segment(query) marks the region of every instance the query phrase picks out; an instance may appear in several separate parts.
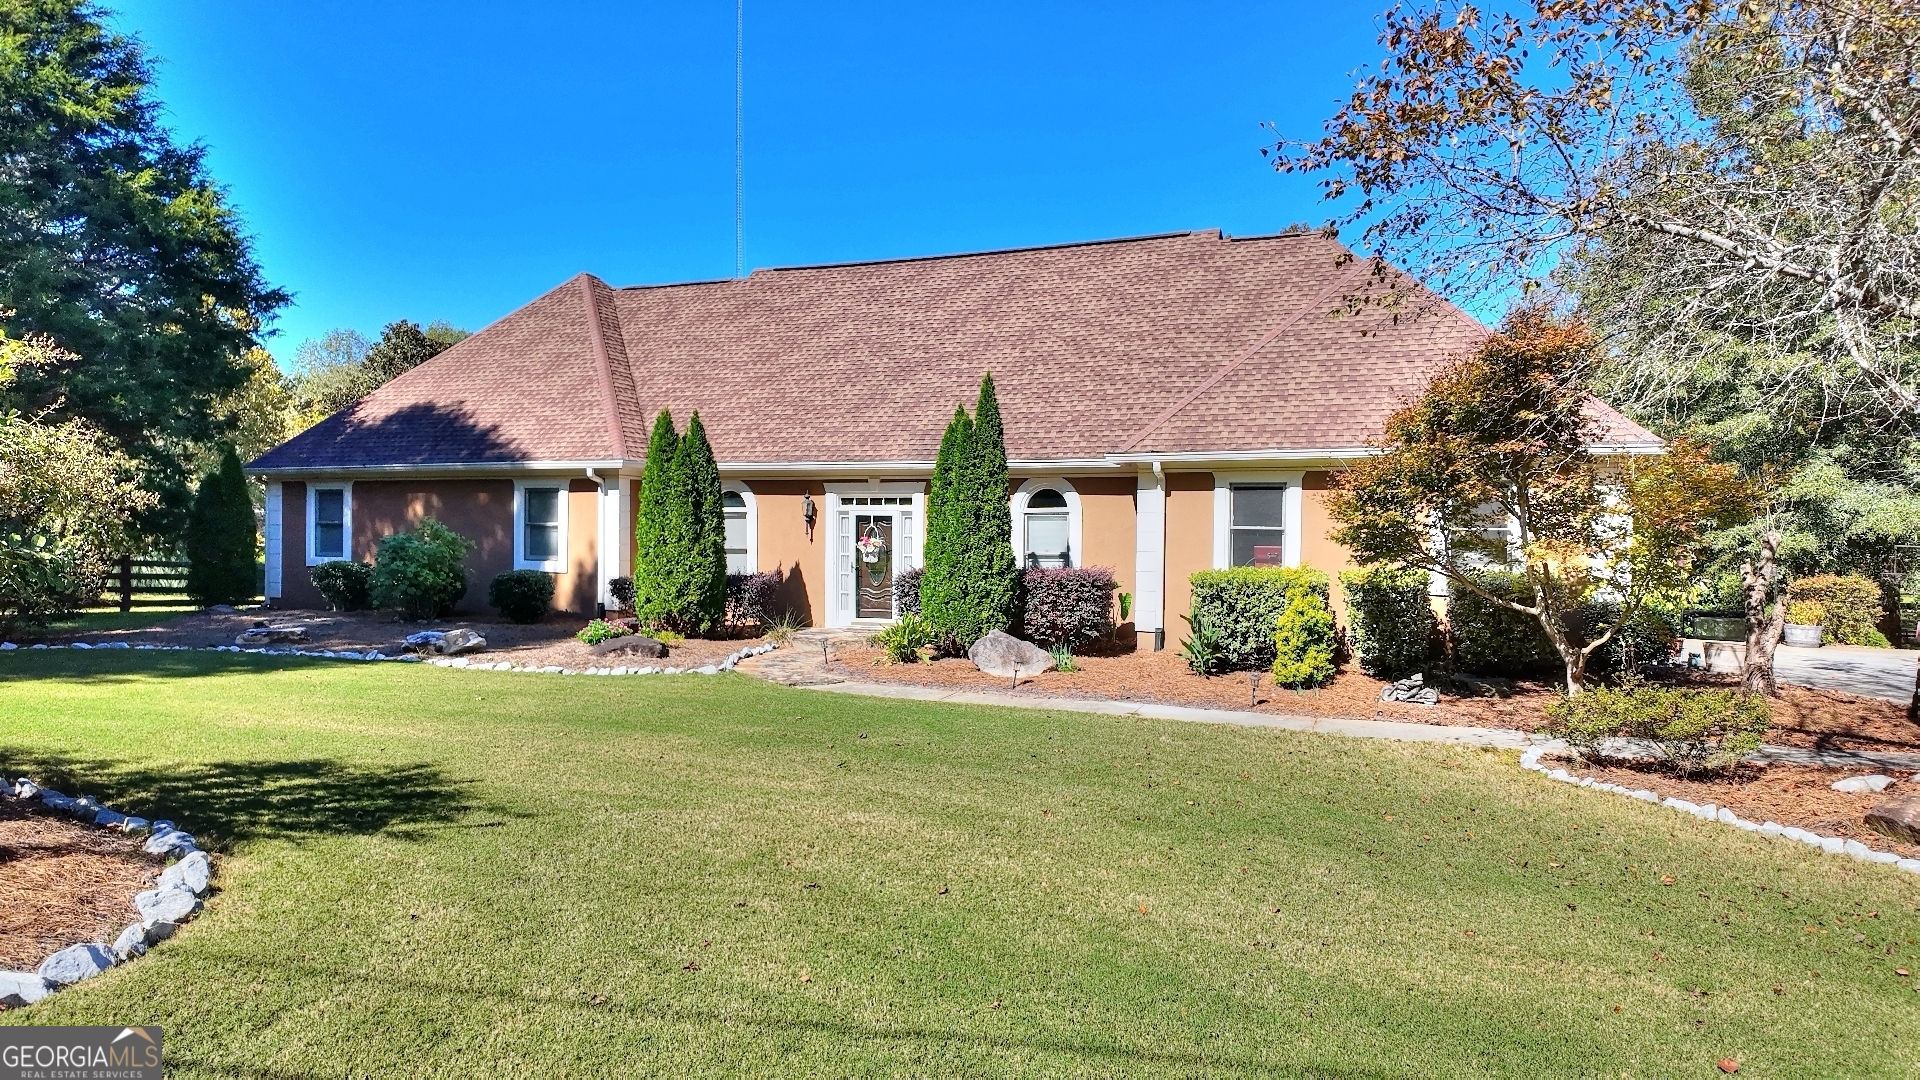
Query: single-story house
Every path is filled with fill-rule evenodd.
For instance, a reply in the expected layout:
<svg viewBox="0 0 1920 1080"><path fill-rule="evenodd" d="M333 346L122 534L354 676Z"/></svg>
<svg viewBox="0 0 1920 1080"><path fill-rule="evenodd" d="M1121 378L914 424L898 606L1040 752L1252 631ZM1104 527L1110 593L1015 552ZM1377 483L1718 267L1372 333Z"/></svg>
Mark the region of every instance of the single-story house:
<svg viewBox="0 0 1920 1080"><path fill-rule="evenodd" d="M892 575L921 564L928 481L939 440L958 403L972 404L982 372L992 371L1005 421L1016 554L1028 565L1110 566L1131 601L1132 628L1149 648L1181 633L1192 572L1241 564L1310 565L1334 574L1350 561L1333 541L1324 502L1330 479L1448 359L1474 347L1487 329L1444 302L1348 310L1341 300L1368 285L1370 265L1317 232L1238 238L1207 231L971 254L762 270L740 279L618 289L583 273L252 462L266 482L266 597L277 607L320 605L308 568L330 559L372 560L379 538L431 515L475 541L466 609L482 609L491 576L516 567L555 574L557 607L587 615L610 601L609 581L630 574L636 491L653 416L667 408L681 426L698 409L718 460L726 492L730 567L785 572L784 602L813 625L848 626L893 618ZM1658 445L1645 430L1597 403L1612 441L1625 451ZM885 557L863 563L862 540Z"/></svg>

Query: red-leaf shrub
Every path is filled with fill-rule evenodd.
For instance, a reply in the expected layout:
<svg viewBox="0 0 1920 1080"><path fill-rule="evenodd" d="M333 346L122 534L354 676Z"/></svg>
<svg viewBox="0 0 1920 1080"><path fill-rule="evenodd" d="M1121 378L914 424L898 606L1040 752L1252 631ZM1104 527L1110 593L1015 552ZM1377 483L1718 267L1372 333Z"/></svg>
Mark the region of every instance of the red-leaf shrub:
<svg viewBox="0 0 1920 1080"><path fill-rule="evenodd" d="M1111 569L1103 567L1075 567L1071 568L1031 568L1021 571L1021 606L1020 637L1045 647L1077 647L1114 632L1114 595L1119 587Z"/></svg>
<svg viewBox="0 0 1920 1080"><path fill-rule="evenodd" d="M726 579L726 620L729 625L739 626L765 624L771 616L774 598L783 582L783 571L774 571L746 574L727 574Z"/></svg>

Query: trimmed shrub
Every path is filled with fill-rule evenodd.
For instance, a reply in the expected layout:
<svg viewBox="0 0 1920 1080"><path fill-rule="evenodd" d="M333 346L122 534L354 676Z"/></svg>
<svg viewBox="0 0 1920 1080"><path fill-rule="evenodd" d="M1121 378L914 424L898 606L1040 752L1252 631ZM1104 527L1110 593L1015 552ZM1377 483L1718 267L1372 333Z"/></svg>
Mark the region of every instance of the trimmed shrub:
<svg viewBox="0 0 1920 1080"><path fill-rule="evenodd" d="M334 560L317 564L310 571L311 581L332 610L340 611L366 610L370 605L371 584L374 570L373 565L347 560Z"/></svg>
<svg viewBox="0 0 1920 1080"><path fill-rule="evenodd" d="M901 572L894 577L893 594L897 612L902 616L921 613L921 585L925 572L924 567L914 567Z"/></svg>
<svg viewBox="0 0 1920 1080"><path fill-rule="evenodd" d="M1363 673L1380 679L1397 680L1425 669L1438 624L1429 595L1429 576L1425 571L1382 566L1342 572L1340 577L1355 656Z"/></svg>
<svg viewBox="0 0 1920 1080"><path fill-rule="evenodd" d="M1114 632L1114 595L1119 586L1111 570L1103 567L1074 568L1030 568L1021 572L1021 638L1045 647L1072 650Z"/></svg>
<svg viewBox="0 0 1920 1080"><path fill-rule="evenodd" d="M615 622L595 618L574 636L581 642L589 646L613 639L634 636L635 630Z"/></svg>
<svg viewBox="0 0 1920 1080"><path fill-rule="evenodd" d="M736 626L765 625L773 615L774 599L784 580L783 571L776 570L766 572L726 575L726 623Z"/></svg>
<svg viewBox="0 0 1920 1080"><path fill-rule="evenodd" d="M618 577L610 580L608 584L609 592L619 609L631 612L634 606L635 592L634 580L630 577Z"/></svg>
<svg viewBox="0 0 1920 1080"><path fill-rule="evenodd" d="M1239 567L1230 569L1201 571L1192 575L1192 623L1216 638L1220 655L1218 670L1271 669L1275 659L1275 631L1294 591L1303 588L1314 593L1323 608L1327 602L1329 580L1326 574L1313 568Z"/></svg>
<svg viewBox="0 0 1920 1080"><path fill-rule="evenodd" d="M918 613L909 613L873 636L869 641L885 650L888 659L895 663L918 663L922 658L920 650L936 644L938 633L928 620Z"/></svg>
<svg viewBox="0 0 1920 1080"><path fill-rule="evenodd" d="M1824 638L1841 644L1885 647L1889 644L1878 626L1883 616L1881 587L1876 582L1863 576L1823 574L1795 580L1788 585L1787 595L1790 605L1811 602L1824 610L1815 621L1822 625Z"/></svg>
<svg viewBox="0 0 1920 1080"><path fill-rule="evenodd" d="M1018 578L1011 542L1012 528L1004 434L990 374L982 379L975 416L970 420L960 407L943 437L929 490L925 572L921 582L921 610L941 635L943 648L960 651L991 631L1010 628L1017 614Z"/></svg>
<svg viewBox="0 0 1920 1080"><path fill-rule="evenodd" d="M1448 638L1455 668L1462 671L1486 675L1517 677L1559 671L1563 663L1536 618L1498 606L1467 587L1451 582L1446 614ZM1475 575L1476 582L1493 595L1531 605L1533 601L1532 589L1522 574L1490 571Z"/></svg>
<svg viewBox="0 0 1920 1080"><path fill-rule="evenodd" d="M1771 722L1771 706L1764 697L1728 690L1706 690L1653 686L1630 676L1619 688L1594 687L1577 696L1547 706L1548 729L1584 755L1594 756L1602 739L1621 737L1650 740L1680 775L1728 770L1760 746Z"/></svg>
<svg viewBox="0 0 1920 1080"><path fill-rule="evenodd" d="M1636 673L1651 665L1665 664L1677 653L1680 637L1674 617L1668 612L1643 605L1611 638L1590 656L1587 667L1590 676L1609 677ZM1578 640L1588 640L1609 625L1618 614L1618 604L1601 601L1590 601L1576 610L1572 623L1576 634L1585 635Z"/></svg>
<svg viewBox="0 0 1920 1080"><path fill-rule="evenodd" d="M1276 655L1271 670L1277 684L1293 688L1318 686L1332 679L1335 673L1334 654L1336 643L1333 618L1324 597L1301 583L1291 591L1287 604L1279 617L1274 639Z"/></svg>
<svg viewBox="0 0 1920 1080"><path fill-rule="evenodd" d="M257 569L258 537L254 508L244 473L234 448L224 446L218 468L202 478L189 512L184 541L187 562L186 589L189 596L201 605L232 604L248 601L257 595Z"/></svg>
<svg viewBox="0 0 1920 1080"><path fill-rule="evenodd" d="M428 516L412 531L391 534L381 539L371 580L370 597L373 606L400 609L409 620L417 621L445 615L466 594L468 583L464 558L474 547L474 543Z"/></svg>
<svg viewBox="0 0 1920 1080"><path fill-rule="evenodd" d="M489 586L488 603L505 617L516 623L527 624L536 622L545 616L551 605L554 592L554 580L552 575L537 570L514 570L495 575Z"/></svg>

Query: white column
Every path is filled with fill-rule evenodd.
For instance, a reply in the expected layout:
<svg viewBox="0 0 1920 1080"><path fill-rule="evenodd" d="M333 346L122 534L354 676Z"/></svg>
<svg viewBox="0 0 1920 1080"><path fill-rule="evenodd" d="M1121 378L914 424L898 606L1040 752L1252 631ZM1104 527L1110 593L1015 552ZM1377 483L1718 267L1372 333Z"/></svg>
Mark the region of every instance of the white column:
<svg viewBox="0 0 1920 1080"><path fill-rule="evenodd" d="M619 477L609 477L602 480L597 502L596 562L597 566L597 593L601 604L611 609L615 604L610 589L610 580L621 576L623 540L620 513L623 501L624 483Z"/></svg>
<svg viewBox="0 0 1920 1080"><path fill-rule="evenodd" d="M272 482L267 485L265 505L264 537L265 541L265 570L264 595L269 602L283 596L283 510L282 505L283 491L281 483Z"/></svg>
<svg viewBox="0 0 1920 1080"><path fill-rule="evenodd" d="M1136 503L1135 591L1133 616L1137 632L1149 633L1164 629L1165 542L1165 478L1149 469L1138 474Z"/></svg>

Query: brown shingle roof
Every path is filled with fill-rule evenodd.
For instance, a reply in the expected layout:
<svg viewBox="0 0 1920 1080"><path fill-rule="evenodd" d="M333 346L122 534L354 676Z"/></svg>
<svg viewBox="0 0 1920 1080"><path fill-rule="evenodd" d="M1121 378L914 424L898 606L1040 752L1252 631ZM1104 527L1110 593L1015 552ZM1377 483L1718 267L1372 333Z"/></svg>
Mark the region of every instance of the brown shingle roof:
<svg viewBox="0 0 1920 1080"><path fill-rule="evenodd" d="M587 274L566 283L258 460L258 468L291 469L523 461L608 461L641 455L650 416L667 407L681 423L697 408L721 463L930 462L956 402L971 403L982 371L992 369L1004 413L1010 458L1030 460L1092 459L1107 455L1356 448L1447 359L1476 344L1486 329L1444 302L1399 320L1382 310L1335 317L1342 295L1364 284L1366 271L1335 242L1313 233L1233 240L1205 232L969 255L760 271L744 279L615 290ZM1609 408L1608 419L1619 441L1654 441Z"/></svg>

